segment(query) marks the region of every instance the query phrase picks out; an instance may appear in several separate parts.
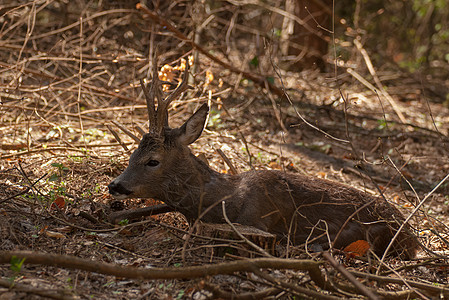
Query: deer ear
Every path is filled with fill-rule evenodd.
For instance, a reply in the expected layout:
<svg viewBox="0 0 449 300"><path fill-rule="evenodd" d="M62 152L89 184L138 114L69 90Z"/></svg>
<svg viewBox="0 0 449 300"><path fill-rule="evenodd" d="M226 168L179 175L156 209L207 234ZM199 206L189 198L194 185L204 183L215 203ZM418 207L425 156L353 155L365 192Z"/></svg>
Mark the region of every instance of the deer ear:
<svg viewBox="0 0 449 300"><path fill-rule="evenodd" d="M192 143L199 138L204 128L205 124L209 110L209 106L205 103L178 129L178 136L177 138L180 143L184 145L187 145Z"/></svg>

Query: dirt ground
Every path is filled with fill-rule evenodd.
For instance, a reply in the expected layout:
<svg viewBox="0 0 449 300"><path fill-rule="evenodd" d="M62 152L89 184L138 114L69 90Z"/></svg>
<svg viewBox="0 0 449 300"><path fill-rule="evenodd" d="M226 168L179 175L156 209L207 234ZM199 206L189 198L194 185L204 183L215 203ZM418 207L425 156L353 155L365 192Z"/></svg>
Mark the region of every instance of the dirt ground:
<svg viewBox="0 0 449 300"><path fill-rule="evenodd" d="M200 266L260 256L235 241L224 246L197 235L189 236L189 225L181 214L172 212L118 225L108 223L108 215L116 211L154 205L156 201L149 199L113 200L106 186L125 169L130 154L139 144L116 125L121 125L140 138L138 127L146 129L148 124L144 97L139 87L139 78L148 78L151 62L148 58L156 45L149 43L151 22L133 7L103 7L101 13L92 8L84 11L82 23L71 9L63 19L61 2L9 7L1 19L9 23L3 28L0 52L0 251L27 250L46 253L70 255L95 261L142 268ZM403 297L427 298L447 297L449 241L449 180L443 181L449 173L449 110L447 104L431 92L432 87L406 73L378 70L377 75L387 87L384 94L372 91L342 66L337 72L321 73L314 71L286 72L270 64L268 49L258 69L248 67L238 46L246 40L235 37L236 48L231 48L228 59L236 66L257 74L261 72L271 74L274 84L289 95L288 99L270 92L263 86L213 62L167 34L158 39L159 65L181 66L181 58L195 57L192 86L170 109L170 126L179 126L203 103L210 101L211 110L207 126L200 139L190 146L193 152L206 158L212 168L220 172L229 172L229 167L217 152L220 148L239 172L255 169L276 169L323 178L347 184L375 195L381 193L407 217L421 201L425 201L409 222L423 247L416 260L410 262L388 257L381 276L418 283L410 286L401 283L363 279L364 284L383 293L385 298ZM319 293L319 289L304 271L268 269L265 273L272 281L250 272L241 272L190 279L142 280L39 264L25 264L17 269L3 263L0 267L0 299L205 299L235 296L254 298L262 291L272 289L271 297L285 299L317 297L278 282L284 282ZM366 258L356 259L336 251L333 256L349 270L375 274L376 264ZM295 247L288 249L278 244L275 252L278 257L322 259ZM323 292L322 297L362 297L357 292L341 291ZM322 271L331 280L345 282L345 278L327 265ZM166 69L167 81L179 79L180 71ZM259 50L248 45L248 58ZM358 72L365 72L365 65L359 60ZM216 51L217 58L227 60L222 51ZM374 82L370 74L365 79ZM449 88L447 80L441 86Z"/></svg>

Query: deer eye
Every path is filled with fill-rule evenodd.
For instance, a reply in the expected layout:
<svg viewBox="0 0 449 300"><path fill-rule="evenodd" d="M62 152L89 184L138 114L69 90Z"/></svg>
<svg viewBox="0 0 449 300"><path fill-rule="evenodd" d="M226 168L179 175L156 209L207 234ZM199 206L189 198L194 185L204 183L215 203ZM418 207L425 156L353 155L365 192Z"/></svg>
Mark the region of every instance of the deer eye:
<svg viewBox="0 0 449 300"><path fill-rule="evenodd" d="M159 165L159 161L155 160L149 160L146 165L151 167L155 167L155 166Z"/></svg>

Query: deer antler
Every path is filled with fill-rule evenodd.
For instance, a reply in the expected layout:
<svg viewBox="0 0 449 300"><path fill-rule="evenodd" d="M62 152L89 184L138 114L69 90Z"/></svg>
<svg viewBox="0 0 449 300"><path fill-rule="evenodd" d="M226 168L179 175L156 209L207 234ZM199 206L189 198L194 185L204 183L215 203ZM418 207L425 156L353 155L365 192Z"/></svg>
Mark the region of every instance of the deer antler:
<svg viewBox="0 0 449 300"><path fill-rule="evenodd" d="M171 102L179 96L183 92L189 88L187 84L188 78L189 64L190 63L186 62L186 66L181 83L172 93L163 100L159 101L158 98L157 121L157 127L160 133L162 133L163 128L168 125L168 108Z"/></svg>
<svg viewBox="0 0 449 300"><path fill-rule="evenodd" d="M153 78L151 82L149 92L148 90L145 86L144 80L140 79L140 83L146 99L147 108L149 120L149 132L157 132L156 112L154 100L155 96L155 91L156 89L156 94L159 87L159 81L157 71L157 67L155 63L153 66Z"/></svg>
<svg viewBox="0 0 449 300"><path fill-rule="evenodd" d="M164 99L162 99L162 93L160 87L161 83L158 77L157 67L154 63L153 72L153 77L151 81L149 91L146 87L142 79L140 81L141 86L143 90L146 99L149 121L149 131L161 135L163 131L164 127L168 126L168 108L171 102L179 96L183 92L188 88L187 81L188 77L189 65L190 64L186 63L186 68L180 85L169 95ZM154 99L157 98L158 105L156 111Z"/></svg>

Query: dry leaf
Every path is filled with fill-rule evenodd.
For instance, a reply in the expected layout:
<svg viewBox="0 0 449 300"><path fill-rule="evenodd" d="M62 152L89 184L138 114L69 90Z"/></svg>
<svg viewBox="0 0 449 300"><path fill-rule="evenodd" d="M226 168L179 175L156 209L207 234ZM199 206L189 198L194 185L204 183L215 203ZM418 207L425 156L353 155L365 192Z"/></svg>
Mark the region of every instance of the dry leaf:
<svg viewBox="0 0 449 300"><path fill-rule="evenodd" d="M61 227L54 229L59 232L63 232L67 233L72 232L73 228L74 227L68 226L63 226L65 227Z"/></svg>
<svg viewBox="0 0 449 300"><path fill-rule="evenodd" d="M62 210L63 208L64 210L65 205L65 201L63 197L59 196L57 197L56 198L51 205L52 210L53 209L57 209L57 208Z"/></svg>
<svg viewBox="0 0 449 300"><path fill-rule="evenodd" d="M45 235L52 238L65 238L65 235L62 234L58 232L50 231L46 230L48 231L45 231Z"/></svg>
<svg viewBox="0 0 449 300"><path fill-rule="evenodd" d="M394 203L399 203L400 197L397 195L395 195L392 200Z"/></svg>
<svg viewBox="0 0 449 300"><path fill-rule="evenodd" d="M214 80L214 76L212 72L209 70L207 70L206 73L206 80L205 85L207 86Z"/></svg>
<svg viewBox="0 0 449 300"><path fill-rule="evenodd" d="M41 234L46 233L44 232L48 229L48 225L45 226L39 230L39 234Z"/></svg>
<svg viewBox="0 0 449 300"><path fill-rule="evenodd" d="M183 57L182 59L181 57L180 64L179 66L175 66L174 69L180 71L184 71L186 67L186 61Z"/></svg>
<svg viewBox="0 0 449 300"><path fill-rule="evenodd" d="M159 79L163 81L169 81L169 82L173 81L175 75L173 71L174 71L174 68L172 66L165 64L167 65L162 66L158 74Z"/></svg>
<svg viewBox="0 0 449 300"><path fill-rule="evenodd" d="M272 169L280 170L282 169L280 165L275 161L273 161L269 163L268 166Z"/></svg>
<svg viewBox="0 0 449 300"><path fill-rule="evenodd" d="M363 240L359 240L352 243L344 248L344 252L346 253L347 257L353 258L356 257L360 257L365 256L370 247L369 243L367 241Z"/></svg>
<svg viewBox="0 0 449 300"><path fill-rule="evenodd" d="M328 175L324 172L318 172L317 175L317 177L322 178L326 178L327 176Z"/></svg>

